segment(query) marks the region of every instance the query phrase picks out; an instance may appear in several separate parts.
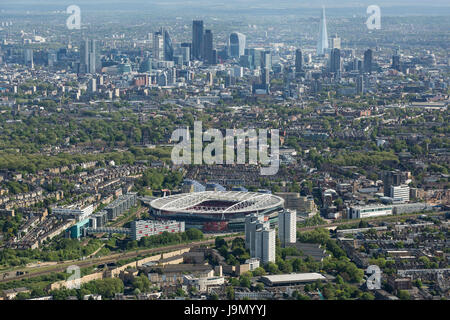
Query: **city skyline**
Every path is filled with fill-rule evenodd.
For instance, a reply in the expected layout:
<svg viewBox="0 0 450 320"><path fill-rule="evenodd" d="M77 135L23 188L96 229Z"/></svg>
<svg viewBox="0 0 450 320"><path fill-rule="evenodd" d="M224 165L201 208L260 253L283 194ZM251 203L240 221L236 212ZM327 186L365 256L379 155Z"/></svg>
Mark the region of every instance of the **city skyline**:
<svg viewBox="0 0 450 320"><path fill-rule="evenodd" d="M450 50L450 6L441 1L429 6L418 1L371 2L255 1L166 2L150 1L79 1L77 5L57 0L31 4L29 0L5 1L0 6L0 305L17 300L85 300L144 300L163 308L164 302L178 301L165 309L167 315L249 315L273 318L278 300L286 300L287 309L311 305L308 300L353 300L357 305L369 300L416 300L450 300L448 225L450 217ZM208 306L202 309L200 300L207 300Z"/></svg>

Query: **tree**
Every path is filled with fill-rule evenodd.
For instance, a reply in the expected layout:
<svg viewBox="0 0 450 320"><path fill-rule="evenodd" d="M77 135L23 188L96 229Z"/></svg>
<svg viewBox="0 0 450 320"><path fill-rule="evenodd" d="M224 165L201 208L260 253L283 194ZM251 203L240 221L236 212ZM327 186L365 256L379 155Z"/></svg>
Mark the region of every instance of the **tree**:
<svg viewBox="0 0 450 320"><path fill-rule="evenodd" d="M230 283L231 286L239 286L240 284L239 280L235 278L232 278L229 283Z"/></svg>
<svg viewBox="0 0 450 320"><path fill-rule="evenodd" d="M83 288L87 289L92 293L99 294L106 298L113 298L116 293L123 293L124 285L121 279L117 278L107 278L105 279L101 279L89 282L83 285Z"/></svg>
<svg viewBox="0 0 450 320"><path fill-rule="evenodd" d="M139 276L134 278L132 282L132 286L136 289L138 289L142 292L146 292L149 290L150 286L150 281L145 275L141 275Z"/></svg>
<svg viewBox="0 0 450 320"><path fill-rule="evenodd" d="M182 288L178 288L175 293L175 295L179 297L183 297L187 296L187 294Z"/></svg>
<svg viewBox="0 0 450 320"><path fill-rule="evenodd" d="M397 295L399 299L404 300L410 300L411 297L408 291L404 290L399 290Z"/></svg>
<svg viewBox="0 0 450 320"><path fill-rule="evenodd" d="M277 264L273 263L274 262L269 262L269 263L265 265L264 269L270 274L278 274L279 272L279 270Z"/></svg>
<svg viewBox="0 0 450 320"><path fill-rule="evenodd" d="M429 258L425 256L420 256L418 260L425 265L426 268L429 268L431 262Z"/></svg>
<svg viewBox="0 0 450 320"><path fill-rule="evenodd" d="M235 238L232 242L232 249L239 248L245 248L245 240L242 238Z"/></svg>
<svg viewBox="0 0 450 320"><path fill-rule="evenodd" d="M36 288L31 291L31 297L34 298L41 297L45 296L45 291L41 288Z"/></svg>
<svg viewBox="0 0 450 320"><path fill-rule="evenodd" d="M249 277L245 276L241 276L240 278L240 282L239 282L241 287L243 287L250 288L251 284L251 281Z"/></svg>
<svg viewBox="0 0 450 320"><path fill-rule="evenodd" d="M232 252L233 255L237 257L244 255L246 252L246 250L244 248L240 247L236 247Z"/></svg>
<svg viewBox="0 0 450 320"><path fill-rule="evenodd" d="M191 228L186 231L186 233L188 240L199 240L203 239L203 234L200 230L195 228Z"/></svg>
<svg viewBox="0 0 450 320"><path fill-rule="evenodd" d="M232 286L228 287L226 287L225 292L226 290L227 298L230 300L234 300L235 296L234 291L234 287Z"/></svg>
<svg viewBox="0 0 450 320"><path fill-rule="evenodd" d="M191 289L189 290L191 295L194 295L198 293L198 291L196 287L193 286L189 288Z"/></svg>
<svg viewBox="0 0 450 320"><path fill-rule="evenodd" d="M134 295L137 295L141 293L141 290L139 288L135 288L133 292Z"/></svg>
<svg viewBox="0 0 450 320"><path fill-rule="evenodd" d="M15 300L26 300L31 298L31 294L28 292L20 292L20 294L19 292L15 298Z"/></svg>
<svg viewBox="0 0 450 320"><path fill-rule="evenodd" d="M416 279L418 280L415 280L414 284L417 286L415 287L422 288L422 284L423 286L421 279Z"/></svg>
<svg viewBox="0 0 450 320"><path fill-rule="evenodd" d="M368 225L367 221L360 220L359 225L358 227L361 228L367 228L368 226Z"/></svg>
<svg viewBox="0 0 450 320"><path fill-rule="evenodd" d="M137 249L139 245L138 246L138 241L134 240L128 242L126 247L128 251L129 250Z"/></svg>
<svg viewBox="0 0 450 320"><path fill-rule="evenodd" d="M361 296L361 298L359 299L364 300L373 300L375 299L374 295L368 292L364 292Z"/></svg>
<svg viewBox="0 0 450 320"><path fill-rule="evenodd" d="M266 273L266 272L263 267L259 267L255 269L252 272L252 273L254 277L261 276L265 275Z"/></svg>
<svg viewBox="0 0 450 320"><path fill-rule="evenodd" d="M218 249L224 246L226 249L228 246L228 245L226 241L223 237L216 237L215 242L215 247Z"/></svg>

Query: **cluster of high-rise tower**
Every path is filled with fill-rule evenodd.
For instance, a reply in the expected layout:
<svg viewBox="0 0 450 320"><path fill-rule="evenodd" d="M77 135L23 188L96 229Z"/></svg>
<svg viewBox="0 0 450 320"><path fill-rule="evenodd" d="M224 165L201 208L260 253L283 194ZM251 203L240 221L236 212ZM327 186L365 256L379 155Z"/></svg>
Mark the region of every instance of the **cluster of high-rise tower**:
<svg viewBox="0 0 450 320"><path fill-rule="evenodd" d="M251 258L258 258L262 263L275 262L276 254L276 231L271 227L270 223L264 214L253 213L245 217L245 244L247 249L249 249ZM282 246L285 247L285 246L296 242L296 211L286 209L278 213L278 237Z"/></svg>

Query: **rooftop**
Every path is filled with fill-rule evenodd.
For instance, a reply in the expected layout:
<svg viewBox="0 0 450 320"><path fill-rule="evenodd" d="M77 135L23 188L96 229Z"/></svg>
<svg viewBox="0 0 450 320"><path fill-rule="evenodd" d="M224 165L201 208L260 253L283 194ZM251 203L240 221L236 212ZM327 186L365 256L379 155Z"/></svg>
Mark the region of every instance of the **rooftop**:
<svg viewBox="0 0 450 320"><path fill-rule="evenodd" d="M318 273L290 273L292 274L274 275L270 275L261 277L261 279L265 282L272 284L292 283L295 282L308 282L318 280L326 280L326 277Z"/></svg>

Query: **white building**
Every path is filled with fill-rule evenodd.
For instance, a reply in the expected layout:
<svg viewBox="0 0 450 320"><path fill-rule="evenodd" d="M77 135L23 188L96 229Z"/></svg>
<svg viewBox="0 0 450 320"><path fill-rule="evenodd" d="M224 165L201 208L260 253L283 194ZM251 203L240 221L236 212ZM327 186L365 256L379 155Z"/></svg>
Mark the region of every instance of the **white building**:
<svg viewBox="0 0 450 320"><path fill-rule="evenodd" d="M255 213L248 215L245 218L245 247L250 250L250 254L253 258L255 255L255 246L256 242L255 233L258 228L261 229L264 225L264 223L268 224L268 222L263 221L265 220L264 215L259 215Z"/></svg>
<svg viewBox="0 0 450 320"><path fill-rule="evenodd" d="M260 267L260 260L257 258L250 258L252 259L247 259L244 263L249 265L249 270L252 271L259 267Z"/></svg>
<svg viewBox="0 0 450 320"><path fill-rule="evenodd" d="M268 286L289 286L296 285L313 282L318 281L325 281L326 277L319 273L293 273L289 274L275 275L271 275L263 276L261 279L264 284Z"/></svg>
<svg viewBox="0 0 450 320"><path fill-rule="evenodd" d="M276 239L275 230L268 227L263 228L255 232L256 238L255 255L251 257L259 258L262 263L275 262L275 253Z"/></svg>
<svg viewBox="0 0 450 320"><path fill-rule="evenodd" d="M393 206L373 205L369 206L351 206L348 210L348 217L351 219L356 219L372 217L390 215L394 214L393 213Z"/></svg>
<svg viewBox="0 0 450 320"><path fill-rule="evenodd" d="M162 33L158 32L155 32L153 38L153 58L156 60L163 60L164 58L164 38Z"/></svg>
<svg viewBox="0 0 450 320"><path fill-rule="evenodd" d="M131 224L131 236L133 240L139 240L144 237L162 234L163 232L176 233L180 233L185 231L185 221L171 221L173 220L165 221L142 220L138 221L133 221Z"/></svg>
<svg viewBox="0 0 450 320"><path fill-rule="evenodd" d="M56 215L61 215L68 218L73 218L77 220L78 221L82 221L89 217L93 212L94 208L92 204L83 207L79 207L75 205L64 207L58 207L52 208L52 213Z"/></svg>
<svg viewBox="0 0 450 320"><path fill-rule="evenodd" d="M296 211L287 209L279 213L278 218L278 234L282 245L285 246L286 244L295 243L296 241Z"/></svg>
<svg viewBox="0 0 450 320"><path fill-rule="evenodd" d="M238 32L234 32L230 35L228 47L229 47L229 53L231 57L234 57L239 58L239 57L244 55L245 51L246 43L246 36L243 34Z"/></svg>
<svg viewBox="0 0 450 320"><path fill-rule="evenodd" d="M225 277L216 277L196 278L192 277L194 276L188 275L184 275L183 278L183 283L186 285L191 285L191 286L196 288L200 293L207 292L208 286L219 286L224 285L225 281Z"/></svg>
<svg viewBox="0 0 450 320"><path fill-rule="evenodd" d="M85 295L83 296L83 300L102 300L102 296L97 294L88 294L90 295Z"/></svg>
<svg viewBox="0 0 450 320"><path fill-rule="evenodd" d="M409 202L410 198L410 190L409 186L405 185L402 185L398 186L391 186L390 189L390 197L394 199L401 199L401 202Z"/></svg>

